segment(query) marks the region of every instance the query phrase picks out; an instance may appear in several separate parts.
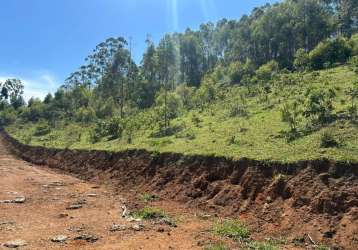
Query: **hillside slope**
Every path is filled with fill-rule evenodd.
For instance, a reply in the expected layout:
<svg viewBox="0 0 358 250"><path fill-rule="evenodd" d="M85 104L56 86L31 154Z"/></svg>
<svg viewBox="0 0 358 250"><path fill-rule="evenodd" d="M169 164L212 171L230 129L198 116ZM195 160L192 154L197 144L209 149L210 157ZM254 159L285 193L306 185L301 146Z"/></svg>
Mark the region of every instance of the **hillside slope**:
<svg viewBox="0 0 358 250"><path fill-rule="evenodd" d="M49 126L40 121L36 123L16 123L7 127L7 131L13 136L23 142L35 145L58 148L85 149L94 149L116 151L128 149L147 149L152 151L223 156L236 159L247 157L253 159L289 162L303 160L325 158L342 161L358 161L358 127L356 122L350 117L349 110L351 103L348 91L358 79L357 75L347 66L342 66L331 69L306 73L281 73L276 76L267 90L264 86L254 86L249 88L241 86L213 86L217 94L211 103L201 107L188 110L173 107L178 116L171 121L170 128L164 135L155 123L153 117L157 111L155 108L137 112L128 119L137 124L130 130L124 130L120 138L114 140L109 136L102 138L97 142L91 141L91 134L98 125L65 121L59 121L55 124ZM285 105L292 109L291 114L297 109L296 126L293 134L288 122L283 122L283 112ZM324 122L316 122L323 113L328 117ZM297 108L293 108L292 103L297 103ZM328 139L328 145L323 144Z"/></svg>

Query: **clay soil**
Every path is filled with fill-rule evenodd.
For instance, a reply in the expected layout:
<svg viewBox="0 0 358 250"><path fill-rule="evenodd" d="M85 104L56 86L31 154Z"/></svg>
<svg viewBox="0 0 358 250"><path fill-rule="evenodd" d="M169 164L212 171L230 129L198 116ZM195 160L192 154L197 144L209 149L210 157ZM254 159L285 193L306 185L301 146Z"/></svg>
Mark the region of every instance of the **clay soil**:
<svg viewBox="0 0 358 250"><path fill-rule="evenodd" d="M202 249L201 241L207 239L206 234L211 238L207 231L210 223L196 217L193 212L185 208L179 203L167 201L158 201L151 205L160 207L173 217L181 219L176 228L160 224L156 225L151 222L143 222L144 228L139 231L130 228L138 222L130 222L122 216L122 205L132 207L135 202L135 191L131 195L116 192L105 185L99 186L95 183L85 182L75 178L44 167L35 166L14 157L0 144L0 200L10 200L19 197L26 197L25 203L0 203L0 248L5 249L1 244L18 239L25 240L28 244L20 249L157 249ZM88 242L84 240L74 240L77 236L88 235L99 238L94 242ZM57 235L63 235L70 238L64 243L55 243L50 240ZM113 224L123 225L129 228L122 231L113 232L109 230ZM85 202L80 209L70 210L65 208L84 200Z"/></svg>
<svg viewBox="0 0 358 250"><path fill-rule="evenodd" d="M0 139L0 250L6 242L22 239L28 244L20 249L188 249L205 249L205 246L221 241L232 249L244 249L242 245L213 234L211 228L215 222L225 217L238 218L250 227L252 240L262 241L268 238L283 241L279 249L317 249L321 243L335 249L358 249L358 193L357 166L349 166L333 165L328 162L316 162L302 163L295 166L263 166L256 162L231 162L227 160L213 158L183 157L175 154L156 155L146 152L113 153L60 150L50 150L43 148L34 148L22 145L3 134ZM176 227L157 221L131 221L128 217L122 218L123 206L131 212L147 206L160 208L176 222ZM140 198L145 192L155 194L159 198L146 204ZM51 241L57 235L67 236L66 241L60 243ZM114 223L124 229L114 232L110 230ZM18 203L5 201L14 201L20 197L24 197L26 201ZM67 209L74 205L81 205L76 209Z"/></svg>

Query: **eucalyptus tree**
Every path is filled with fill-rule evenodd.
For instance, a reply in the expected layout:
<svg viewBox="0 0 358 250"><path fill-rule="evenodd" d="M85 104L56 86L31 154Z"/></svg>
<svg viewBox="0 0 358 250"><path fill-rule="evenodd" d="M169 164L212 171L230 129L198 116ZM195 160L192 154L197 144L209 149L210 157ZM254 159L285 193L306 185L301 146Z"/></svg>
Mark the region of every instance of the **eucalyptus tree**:
<svg viewBox="0 0 358 250"><path fill-rule="evenodd" d="M171 84L174 80L176 64L175 50L174 43L171 36L167 33L160 41L157 49L158 61L158 78L164 91L164 128L167 129L170 125L168 117L167 107L168 103L167 101L169 88L173 85Z"/></svg>
<svg viewBox="0 0 358 250"><path fill-rule="evenodd" d="M24 94L24 86L20 79L7 79L5 82L0 84L1 91L0 92L0 98L1 100L9 103L16 109L24 105L23 92Z"/></svg>

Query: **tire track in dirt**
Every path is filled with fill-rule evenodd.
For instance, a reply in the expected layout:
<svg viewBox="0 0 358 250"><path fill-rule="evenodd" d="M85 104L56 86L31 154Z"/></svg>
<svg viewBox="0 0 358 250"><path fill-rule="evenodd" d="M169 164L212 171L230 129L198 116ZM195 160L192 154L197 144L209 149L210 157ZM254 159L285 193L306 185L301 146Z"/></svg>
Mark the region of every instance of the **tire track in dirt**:
<svg viewBox="0 0 358 250"><path fill-rule="evenodd" d="M22 239L27 244L20 249L165 249L202 249L198 244L209 225L195 217L192 212L183 207L179 203L159 201L155 205L160 206L171 215L181 219L176 229L165 225L155 225L150 222L142 222L145 228L137 232L130 227L134 224L121 217L121 207L124 202L130 202L132 194L119 194L104 185L99 187L95 184L82 181L74 177L57 172L44 167L35 166L12 156L0 141L0 201L9 200L25 196L25 201L21 203L0 203L0 249L6 249L4 243ZM128 229L118 232L110 232L109 229L114 223L118 225L125 225ZM62 235L69 238L61 243L52 242L53 237ZM66 209L70 206L79 202L82 208L70 210ZM74 239L84 235L93 237L86 240ZM57 237L61 242L61 237Z"/></svg>

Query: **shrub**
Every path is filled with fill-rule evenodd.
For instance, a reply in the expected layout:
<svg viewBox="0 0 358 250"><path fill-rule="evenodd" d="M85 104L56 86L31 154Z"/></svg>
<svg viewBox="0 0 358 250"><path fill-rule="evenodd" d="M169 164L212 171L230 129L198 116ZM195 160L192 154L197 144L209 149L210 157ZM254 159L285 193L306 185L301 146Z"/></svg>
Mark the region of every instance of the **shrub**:
<svg viewBox="0 0 358 250"><path fill-rule="evenodd" d="M294 102L284 104L281 110L281 117L282 121L288 123L290 130L291 133L295 133L297 132L297 128L299 123L302 112L299 105L298 101L292 101Z"/></svg>
<svg viewBox="0 0 358 250"><path fill-rule="evenodd" d="M279 67L278 63L275 61L273 60L263 65L255 72L258 80L263 83L267 83L269 81L278 73Z"/></svg>
<svg viewBox="0 0 358 250"><path fill-rule="evenodd" d="M105 122L100 120L101 121L97 121L93 129L91 129L89 135L89 139L92 144L99 142L105 135L106 137L106 124Z"/></svg>
<svg viewBox="0 0 358 250"><path fill-rule="evenodd" d="M333 65L337 63L345 63L352 54L352 49L350 45L346 39L342 38L335 39L330 39L320 42L309 54L310 64L313 69L322 69L329 66Z"/></svg>
<svg viewBox="0 0 358 250"><path fill-rule="evenodd" d="M273 244L269 242L262 242L252 241L247 244L247 249L250 250L279 250L279 248Z"/></svg>
<svg viewBox="0 0 358 250"><path fill-rule="evenodd" d="M218 235L231 238L232 239L238 241L248 238L250 234L249 230L244 224L237 220L229 219L227 219L221 222L217 222L213 227L213 232Z"/></svg>
<svg viewBox="0 0 358 250"><path fill-rule="evenodd" d="M23 120L28 121L36 122L42 118L46 118L43 116L44 112L44 105L41 101L34 99L33 98L31 102L29 101L28 107L23 109L20 115Z"/></svg>
<svg viewBox="0 0 358 250"><path fill-rule="evenodd" d="M158 196L148 193L144 193L140 196L140 200L144 202L149 202L154 201L157 197Z"/></svg>
<svg viewBox="0 0 358 250"><path fill-rule="evenodd" d="M239 96L235 96L229 103L229 116L232 117L241 116L245 117L249 115L245 95L242 93L240 93Z"/></svg>
<svg viewBox="0 0 358 250"><path fill-rule="evenodd" d="M310 63L309 54L303 49L298 49L295 55L294 64L295 69L299 71L303 71L308 69L309 67L309 61Z"/></svg>
<svg viewBox="0 0 358 250"><path fill-rule="evenodd" d="M16 120L16 111L11 107L7 108L6 108L0 112L0 126L6 126L11 124L15 122Z"/></svg>
<svg viewBox="0 0 358 250"><path fill-rule="evenodd" d="M175 93L179 96L184 107L188 109L193 108L194 104L195 88L193 87L189 87L184 84L182 84L177 87Z"/></svg>
<svg viewBox="0 0 358 250"><path fill-rule="evenodd" d="M85 123L89 123L95 120L96 118L96 114L94 110L90 107L86 108L84 107L80 107L82 108L79 108L75 115L75 119L79 122Z"/></svg>
<svg viewBox="0 0 358 250"><path fill-rule="evenodd" d="M232 84L236 84L245 85L245 83L244 83L246 78L251 78L254 73L254 66L250 60L248 60L244 63L238 62L234 62L229 65L228 70L228 74L230 78L230 80Z"/></svg>
<svg viewBox="0 0 358 250"><path fill-rule="evenodd" d="M118 117L114 117L105 123L105 135L110 137L110 139L117 139L122 137L122 135L124 128L124 124L122 119Z"/></svg>
<svg viewBox="0 0 358 250"><path fill-rule="evenodd" d="M227 248L224 243L217 243L215 244L211 244L205 247L204 250L229 250L228 246Z"/></svg>
<svg viewBox="0 0 358 250"><path fill-rule="evenodd" d="M138 218L146 220L162 218L168 218L164 211L158 208L146 207L144 207L144 208L133 213L134 218Z"/></svg>
<svg viewBox="0 0 358 250"><path fill-rule="evenodd" d="M333 100L337 93L333 89L321 88L308 88L305 93L305 101L304 116L310 119L313 123L317 122L319 124L323 124L331 121L333 116Z"/></svg>
<svg viewBox="0 0 358 250"><path fill-rule="evenodd" d="M114 101L113 98L109 98L106 100L102 101L97 104L98 106L98 108L96 110L96 116L101 119L113 116L115 112L116 106Z"/></svg>
<svg viewBox="0 0 358 250"><path fill-rule="evenodd" d="M339 147L339 143L336 139L332 132L333 131L327 130L323 132L320 138L320 147L325 148Z"/></svg>
<svg viewBox="0 0 358 250"><path fill-rule="evenodd" d="M32 135L37 136L43 136L49 134L51 131L51 129L48 124L42 123L38 125L35 128L34 134Z"/></svg>
<svg viewBox="0 0 358 250"><path fill-rule="evenodd" d="M354 34L356 35L353 35L349 41L350 45L352 48L352 53L354 56L358 55L358 34Z"/></svg>

